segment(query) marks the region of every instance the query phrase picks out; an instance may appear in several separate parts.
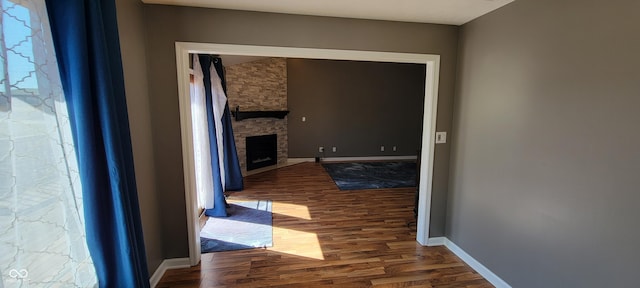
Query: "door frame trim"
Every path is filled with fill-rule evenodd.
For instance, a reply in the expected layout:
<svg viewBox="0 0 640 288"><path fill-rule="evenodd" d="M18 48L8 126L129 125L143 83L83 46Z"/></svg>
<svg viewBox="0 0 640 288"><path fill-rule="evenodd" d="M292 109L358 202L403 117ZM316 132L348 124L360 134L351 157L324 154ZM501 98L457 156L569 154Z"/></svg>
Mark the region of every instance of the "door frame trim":
<svg viewBox="0 0 640 288"><path fill-rule="evenodd" d="M189 248L189 257L191 265L197 265L200 260L200 244L197 199L195 181L195 172L189 86L189 53L228 55L237 55L294 58L344 60L407 63L426 64L426 70L422 143L417 224L417 233L416 240L423 246L428 245L434 157L440 59L440 55L426 54L329 49L244 45L184 42L175 42L176 55L178 92L180 113L186 207Z"/></svg>

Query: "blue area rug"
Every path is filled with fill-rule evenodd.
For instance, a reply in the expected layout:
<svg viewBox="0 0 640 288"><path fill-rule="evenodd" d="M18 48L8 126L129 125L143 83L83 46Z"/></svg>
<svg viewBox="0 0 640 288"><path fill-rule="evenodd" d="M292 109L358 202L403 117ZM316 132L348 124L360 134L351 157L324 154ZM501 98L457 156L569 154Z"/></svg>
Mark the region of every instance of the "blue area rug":
<svg viewBox="0 0 640 288"><path fill-rule="evenodd" d="M412 187L416 186L416 162L361 162L359 163L326 163L322 165L332 178L340 190L357 190L368 189L391 188Z"/></svg>
<svg viewBox="0 0 640 288"><path fill-rule="evenodd" d="M209 218L200 233L201 241L201 252L204 253L225 251L247 249L262 247L269 247L273 245L272 224L272 203L269 199L259 201L235 202L230 202L227 211L228 217L209 217Z"/></svg>

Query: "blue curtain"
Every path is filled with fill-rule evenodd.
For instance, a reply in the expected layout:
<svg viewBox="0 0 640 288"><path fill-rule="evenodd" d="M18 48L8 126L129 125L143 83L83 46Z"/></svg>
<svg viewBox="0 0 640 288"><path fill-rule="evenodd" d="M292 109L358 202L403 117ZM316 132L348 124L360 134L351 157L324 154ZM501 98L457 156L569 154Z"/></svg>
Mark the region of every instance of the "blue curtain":
<svg viewBox="0 0 640 288"><path fill-rule="evenodd" d="M113 0L60 0L46 2L64 92L68 107L82 184L87 242L96 270L100 287L149 287L149 281L133 165L129 125L124 87L124 82L116 17L116 8Z"/></svg>
<svg viewBox="0 0 640 288"><path fill-rule="evenodd" d="M223 128L223 147L218 147L216 139L216 129L214 120L213 105L211 87L211 77L210 70L212 63L221 81L226 95L226 82L222 70L222 64L220 58L215 58L209 55L198 55L203 72L204 82L209 136L210 138L210 149L214 191L214 208L205 210L205 215L215 217L226 217L226 201L224 195L224 190L241 190L244 186L234 141L228 102L225 106L222 122ZM223 158L224 167L220 167L219 163L218 149L223 149L224 160ZM225 188L223 190L220 169L225 169Z"/></svg>
<svg viewBox="0 0 640 288"><path fill-rule="evenodd" d="M224 163L225 167L225 187L226 191L238 191L243 189L243 179L237 155L237 153L231 121L232 121L228 101L225 106L225 109L222 120L224 139L224 153L225 159ZM215 57L213 61L216 72L221 80L223 89L226 96L227 94L226 79L224 73L223 63L221 58Z"/></svg>
<svg viewBox="0 0 640 288"><path fill-rule="evenodd" d="M226 202L223 189L219 163L218 144L216 140L216 130L214 118L212 94L211 89L211 78L210 70L212 61L209 55L198 55L203 73L203 80L205 88L205 102L207 113L208 130L210 147L211 163L213 176L214 200L214 207L210 209L205 209L205 215L215 217L227 217L226 206Z"/></svg>

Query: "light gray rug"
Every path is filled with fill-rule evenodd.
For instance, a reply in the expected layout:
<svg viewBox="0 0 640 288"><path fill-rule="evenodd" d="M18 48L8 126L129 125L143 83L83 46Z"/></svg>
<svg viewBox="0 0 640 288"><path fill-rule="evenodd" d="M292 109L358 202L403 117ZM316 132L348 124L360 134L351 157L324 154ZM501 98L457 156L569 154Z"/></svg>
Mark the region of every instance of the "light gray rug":
<svg viewBox="0 0 640 288"><path fill-rule="evenodd" d="M202 253L216 252L264 247L270 247L273 245L272 224L272 202L269 200L258 200L260 201L236 202L229 202L230 207L227 210L228 217L209 217L209 218L200 233Z"/></svg>

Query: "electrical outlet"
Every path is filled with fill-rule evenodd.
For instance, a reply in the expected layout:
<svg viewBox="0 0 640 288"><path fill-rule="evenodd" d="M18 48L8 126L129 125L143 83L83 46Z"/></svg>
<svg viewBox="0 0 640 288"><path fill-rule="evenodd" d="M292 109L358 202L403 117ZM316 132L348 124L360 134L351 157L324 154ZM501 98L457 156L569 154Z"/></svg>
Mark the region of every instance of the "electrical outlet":
<svg viewBox="0 0 640 288"><path fill-rule="evenodd" d="M437 144L446 143L447 133L445 132L436 132L435 139L435 143Z"/></svg>
<svg viewBox="0 0 640 288"><path fill-rule="evenodd" d="M385 151L385 146L380 146L380 151L383 152Z"/></svg>
<svg viewBox="0 0 640 288"><path fill-rule="evenodd" d="M319 154L320 153L324 153L324 147L320 146L318 149Z"/></svg>
<svg viewBox="0 0 640 288"><path fill-rule="evenodd" d="M393 146L392 149L395 153L397 150L397 146Z"/></svg>
<svg viewBox="0 0 640 288"><path fill-rule="evenodd" d="M333 147L332 148L332 152L337 152L337 148L335 146Z"/></svg>

